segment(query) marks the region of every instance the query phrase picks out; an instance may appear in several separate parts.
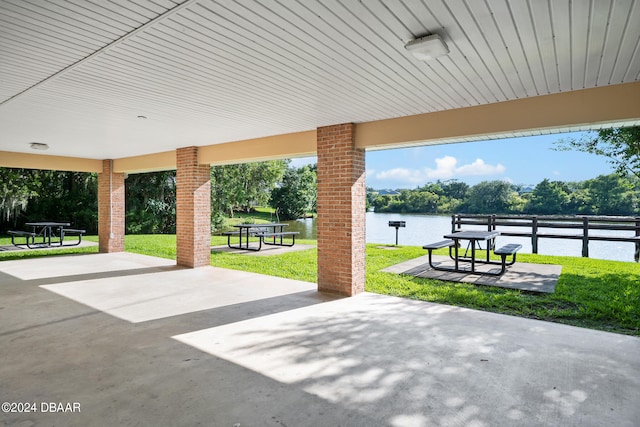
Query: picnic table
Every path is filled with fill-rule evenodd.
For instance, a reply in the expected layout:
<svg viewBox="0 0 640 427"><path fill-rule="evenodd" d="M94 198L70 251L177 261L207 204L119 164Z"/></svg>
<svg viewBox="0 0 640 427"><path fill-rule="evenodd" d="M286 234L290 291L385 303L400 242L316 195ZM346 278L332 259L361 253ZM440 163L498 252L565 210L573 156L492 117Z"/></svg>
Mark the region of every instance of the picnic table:
<svg viewBox="0 0 640 427"><path fill-rule="evenodd" d="M72 246L79 245L82 239L82 235L87 231L83 230L67 228L71 225L67 222L41 221L39 222L31 222L25 223L26 226L31 227L31 231L9 231L14 246L21 246L15 240L16 236L20 236L24 237L26 246L31 249L38 247L51 247L55 244L62 246ZM78 241L70 244L64 244L65 235L78 235ZM35 246L37 237L42 237L42 242ZM58 240L52 240L52 238Z"/></svg>
<svg viewBox="0 0 640 427"><path fill-rule="evenodd" d="M495 240L501 233L497 231L464 230L444 235L445 240L423 246L423 248L429 250L429 264L432 269L442 271L470 274L484 274L500 276L505 272L507 266L514 264L516 259L516 252L523 246L516 244L509 244L495 250ZM454 262L453 268L434 265L432 261L432 250L448 247L450 257ZM476 263L501 265L501 269L499 272L485 271L476 271ZM477 250L483 250L481 247L481 242L486 242L486 257L480 258L477 257ZM493 248L495 254L501 256L501 261L490 261L490 253ZM469 241L468 247L463 254L460 253L461 241ZM470 263L470 269L460 266L460 262ZM506 259L510 254L512 258L508 263ZM469 247L471 252L470 257L468 254Z"/></svg>
<svg viewBox="0 0 640 427"><path fill-rule="evenodd" d="M264 223L260 224L237 224L233 226L239 230L222 233L228 236L228 247L234 249L239 249L255 251L261 250L263 244L281 246L293 246L295 243L295 237L299 232L288 232L283 229L290 224L282 223ZM252 236L259 237L258 246L250 246L249 238ZM231 236L239 235L238 245L231 243ZM291 243L284 242L284 237L292 237ZM266 241L269 237L273 241Z"/></svg>
<svg viewBox="0 0 640 427"><path fill-rule="evenodd" d="M62 228L70 226L70 223L62 222L29 222L24 225L32 227L32 232L42 237L42 243L50 247L52 242L52 237L56 238L62 235L60 231ZM62 242L60 240L60 245Z"/></svg>
<svg viewBox="0 0 640 427"><path fill-rule="evenodd" d="M475 273L476 253L476 244L480 250L481 248L479 243L483 241L487 242L486 247L486 260L480 261L478 262L490 263L490 250L494 245L495 238L501 234L497 231L487 231L465 230L444 235L443 238L454 240L454 253L455 271L460 271L459 266L459 262L462 260L471 262L471 272ZM461 257L459 254L460 240L468 240L471 248L471 256L467 258L465 250L465 256Z"/></svg>

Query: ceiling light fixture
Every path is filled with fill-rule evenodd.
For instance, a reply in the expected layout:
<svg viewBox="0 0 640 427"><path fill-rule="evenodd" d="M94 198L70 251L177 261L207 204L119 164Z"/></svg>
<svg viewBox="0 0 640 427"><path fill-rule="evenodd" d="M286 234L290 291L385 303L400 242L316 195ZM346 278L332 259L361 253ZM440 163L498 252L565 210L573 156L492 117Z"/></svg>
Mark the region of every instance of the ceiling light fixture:
<svg viewBox="0 0 640 427"><path fill-rule="evenodd" d="M433 34L419 38L418 38L407 43L405 47L415 58L422 61L426 61L443 56L449 53L448 47L438 34Z"/></svg>
<svg viewBox="0 0 640 427"><path fill-rule="evenodd" d="M44 143L34 142L30 142L32 143L29 143L31 148L35 150L45 150L49 149L49 148L48 144Z"/></svg>

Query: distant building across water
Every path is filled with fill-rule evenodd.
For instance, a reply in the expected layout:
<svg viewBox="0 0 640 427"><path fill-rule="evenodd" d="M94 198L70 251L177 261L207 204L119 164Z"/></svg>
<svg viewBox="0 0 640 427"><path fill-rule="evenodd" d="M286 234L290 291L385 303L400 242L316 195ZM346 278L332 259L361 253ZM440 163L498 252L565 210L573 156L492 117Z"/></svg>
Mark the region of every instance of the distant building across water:
<svg viewBox="0 0 640 427"><path fill-rule="evenodd" d="M384 196L390 196L399 195L400 193L400 192L395 190L384 189L382 190L373 191L379 195Z"/></svg>

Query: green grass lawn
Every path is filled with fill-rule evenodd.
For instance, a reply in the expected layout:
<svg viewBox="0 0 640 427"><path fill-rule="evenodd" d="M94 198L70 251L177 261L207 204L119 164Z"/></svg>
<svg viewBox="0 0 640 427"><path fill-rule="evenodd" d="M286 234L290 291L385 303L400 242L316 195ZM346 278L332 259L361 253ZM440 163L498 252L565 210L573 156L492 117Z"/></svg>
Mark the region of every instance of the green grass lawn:
<svg viewBox="0 0 640 427"><path fill-rule="evenodd" d="M4 252L0 250L0 261L5 260L10 260L36 257L43 256L53 256L83 253L98 253L98 247L76 247L70 246L63 249L53 249L31 250L17 252L9 251ZM11 237L0 237L0 246L11 245ZM83 236L83 240L98 242L98 236ZM17 238L16 243L21 244L26 241L22 238Z"/></svg>
<svg viewBox="0 0 640 427"><path fill-rule="evenodd" d="M420 247L400 246L393 250L381 249L380 245L370 244L367 248L366 290L371 292L519 316L632 335L640 336L640 266L636 263L596 260L584 258L518 254L518 261L523 262L557 264L562 265L562 273L554 294L543 294L485 286L426 279L381 272L384 268L426 254ZM220 267L254 272L312 282L317 282L317 249L311 249L279 255L254 257L227 253L211 253L211 264ZM175 259L175 235L128 235L125 240L127 251L172 259ZM97 252L97 248L71 248L63 250L29 251L18 253L0 253L0 260L56 254L86 252ZM226 245L226 236L212 236L212 245ZM10 239L0 238L0 245L10 244ZM296 243L314 244L317 242L301 240ZM85 239L97 241L96 237L89 236Z"/></svg>

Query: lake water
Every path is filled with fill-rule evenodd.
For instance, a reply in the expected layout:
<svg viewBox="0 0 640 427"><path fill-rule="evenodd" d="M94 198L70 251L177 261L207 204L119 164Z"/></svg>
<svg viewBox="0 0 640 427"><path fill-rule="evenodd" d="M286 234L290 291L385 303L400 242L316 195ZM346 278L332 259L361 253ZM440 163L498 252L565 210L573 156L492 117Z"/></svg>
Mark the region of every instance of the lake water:
<svg viewBox="0 0 640 427"><path fill-rule="evenodd" d="M388 221L406 221L406 228L399 228L398 241L400 245L420 246L443 239L443 235L451 232L451 216L409 214L393 214L366 212L366 233L367 243L395 244L395 228L388 227ZM590 258L624 261L634 261L634 243L624 242L613 242L591 241L589 245L589 252ZM582 244L581 240L545 239L541 238L538 242L538 253L544 255L581 256ZM287 222L291 225L286 230L300 232L300 239L317 239L316 219L306 219ZM526 253L531 253L531 238L503 236L497 238L497 244L518 243L523 245L521 252ZM628 236L632 234L628 231L608 231L598 231L598 234ZM514 231L530 231L522 227L508 227ZM480 226L463 226L468 229L487 229Z"/></svg>

